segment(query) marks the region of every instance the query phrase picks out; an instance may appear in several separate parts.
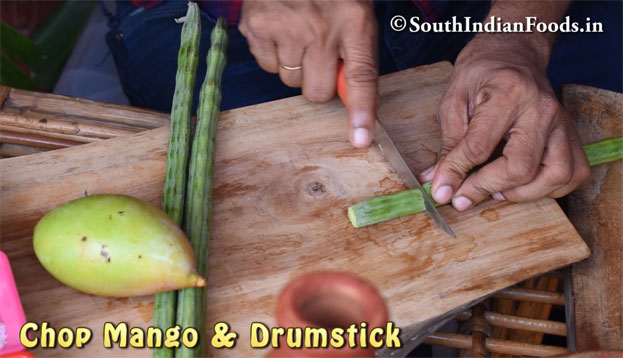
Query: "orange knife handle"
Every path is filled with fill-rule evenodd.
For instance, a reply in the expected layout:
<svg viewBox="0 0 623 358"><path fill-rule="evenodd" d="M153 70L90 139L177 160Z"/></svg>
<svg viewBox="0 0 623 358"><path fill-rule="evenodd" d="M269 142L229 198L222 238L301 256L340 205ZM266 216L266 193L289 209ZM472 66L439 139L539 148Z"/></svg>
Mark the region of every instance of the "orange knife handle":
<svg viewBox="0 0 623 358"><path fill-rule="evenodd" d="M337 93L339 97L346 107L347 107L347 91L346 82L344 74L344 67L343 62L341 59L339 62L337 81Z"/></svg>

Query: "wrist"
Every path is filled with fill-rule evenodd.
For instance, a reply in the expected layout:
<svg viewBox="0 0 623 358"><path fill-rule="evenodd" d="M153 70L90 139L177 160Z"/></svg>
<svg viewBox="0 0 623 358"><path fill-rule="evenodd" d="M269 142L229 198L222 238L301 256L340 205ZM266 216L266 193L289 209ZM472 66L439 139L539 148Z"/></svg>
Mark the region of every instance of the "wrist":
<svg viewBox="0 0 623 358"><path fill-rule="evenodd" d="M515 33L481 33L475 36L460 55L457 61L464 60L469 61L469 57L476 58L486 57L507 58L512 62L516 62L528 66L535 66L544 71L546 68L550 58L553 42L547 37L540 33L523 34Z"/></svg>
<svg viewBox="0 0 623 358"><path fill-rule="evenodd" d="M516 61L530 61L532 65L536 65L544 70L547 66L556 37L555 33L533 31L532 33L480 33L473 40L481 43L479 47L491 48L495 51L509 52L506 56L513 56ZM517 22L525 22L528 16L536 17L540 21L548 23L560 21L565 13L569 4L569 0L544 0L540 1L522 0L509 1L493 0L488 16L494 17L510 23Z"/></svg>

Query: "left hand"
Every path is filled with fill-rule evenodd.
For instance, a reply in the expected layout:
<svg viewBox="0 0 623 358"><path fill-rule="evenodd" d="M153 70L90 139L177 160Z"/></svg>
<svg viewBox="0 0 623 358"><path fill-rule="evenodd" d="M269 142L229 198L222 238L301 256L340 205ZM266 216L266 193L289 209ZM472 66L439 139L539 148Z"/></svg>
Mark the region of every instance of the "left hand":
<svg viewBox="0 0 623 358"><path fill-rule="evenodd" d="M568 115L555 96L545 74L547 62L539 53L539 47L520 36L495 37L486 35L475 37L463 50L457 60L449 86L438 108L438 117L442 131L442 147L439 160L433 168L421 174L421 180L433 180L432 189L433 199L442 204L450 201L457 210L462 211L477 204L492 195L494 199L518 202L535 200L547 196L554 198L566 195L590 176L590 169L574 127ZM503 155L467 177L470 170L488 160L501 139L506 139Z"/></svg>

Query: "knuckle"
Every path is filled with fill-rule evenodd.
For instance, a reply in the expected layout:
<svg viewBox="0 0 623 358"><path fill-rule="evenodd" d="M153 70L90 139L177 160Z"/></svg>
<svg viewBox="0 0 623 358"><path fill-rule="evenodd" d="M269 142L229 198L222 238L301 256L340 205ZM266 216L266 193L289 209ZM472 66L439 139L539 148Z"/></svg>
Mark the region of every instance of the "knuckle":
<svg viewBox="0 0 623 358"><path fill-rule="evenodd" d="M275 63L272 61L258 54L256 54L252 52L257 60L259 66L264 70L270 73L277 73L279 72L277 67Z"/></svg>
<svg viewBox="0 0 623 358"><path fill-rule="evenodd" d="M238 29L241 34L245 37L248 37L248 29L246 25L246 22L242 21L241 21L238 26Z"/></svg>
<svg viewBox="0 0 623 358"><path fill-rule="evenodd" d="M368 18L371 16L372 12L371 4L368 2L356 1L358 2L352 2L347 10L351 20L358 20L363 23L367 22Z"/></svg>
<svg viewBox="0 0 623 358"><path fill-rule="evenodd" d="M246 17L245 20L246 27L253 32L264 29L266 25L266 23L264 20L263 16L254 12Z"/></svg>
<svg viewBox="0 0 623 358"><path fill-rule="evenodd" d="M444 126L452 126L456 128L463 127L463 115L467 115L467 104L461 100L452 92L447 91L442 99L436 109L436 118L444 130Z"/></svg>
<svg viewBox="0 0 623 358"><path fill-rule="evenodd" d="M572 169L569 162L565 162L555 168L551 171L549 180L553 185L557 185L559 186L564 185L570 182L572 178L573 174Z"/></svg>
<svg viewBox="0 0 623 358"><path fill-rule="evenodd" d="M259 51L252 51L251 53L253 54L256 59L259 66L264 70L270 73L278 73L279 71L278 65L275 62L274 58L271 56L266 54L266 53Z"/></svg>
<svg viewBox="0 0 623 358"><path fill-rule="evenodd" d="M510 83L516 83L523 82L525 78L525 72L519 67L506 67L499 70L499 75L498 73L499 78L504 80Z"/></svg>
<svg viewBox="0 0 623 358"><path fill-rule="evenodd" d="M280 77L283 83L287 86L297 88L295 87L300 87L300 79L296 78L297 77L289 73L283 73L283 71L280 71Z"/></svg>
<svg viewBox="0 0 623 358"><path fill-rule="evenodd" d="M484 179L479 177L479 179L475 184L474 182L473 188L478 194L480 196L484 198L498 191L494 189L489 180Z"/></svg>
<svg viewBox="0 0 623 358"><path fill-rule="evenodd" d="M289 45L293 47L298 46L303 46L311 42L313 35L310 31L305 31L301 28L292 26L284 29L276 29L272 32L279 43L284 43Z"/></svg>
<svg viewBox="0 0 623 358"><path fill-rule="evenodd" d="M460 141L464 138L464 132L454 130L450 125L445 124L442 121L441 126L442 131L441 140L440 153L442 154L447 153L454 149Z"/></svg>
<svg viewBox="0 0 623 358"><path fill-rule="evenodd" d="M293 88L299 88L300 86L296 81L289 79L283 79L282 82L287 86Z"/></svg>
<svg viewBox="0 0 623 358"><path fill-rule="evenodd" d="M468 169L464 167L463 163L459 162L451 153L447 156L446 156L439 166L436 172L440 172L448 174L458 182L463 181L466 176L466 173Z"/></svg>
<svg viewBox="0 0 623 358"><path fill-rule="evenodd" d="M442 157L447 153L448 153L454 149L454 143L450 140L448 141L444 140L441 145L440 147L438 156L441 157Z"/></svg>
<svg viewBox="0 0 623 358"><path fill-rule="evenodd" d="M576 175L578 179L578 185L586 181L590 178L591 174L591 170L590 166L586 163L583 163L577 167L575 171L575 177Z"/></svg>
<svg viewBox="0 0 623 358"><path fill-rule="evenodd" d="M305 89L303 94L310 102L317 103L324 103L330 101L334 97L334 93L333 89L317 86L315 86L308 89Z"/></svg>
<svg viewBox="0 0 623 358"><path fill-rule="evenodd" d="M466 140L462 147L464 156L469 163L473 165L477 165L483 163L488 159L490 154L489 149L486 142L482 140Z"/></svg>
<svg viewBox="0 0 623 358"><path fill-rule="evenodd" d="M261 68L265 71L269 73L276 74L278 73L278 69L274 65L264 62L263 61L260 65Z"/></svg>
<svg viewBox="0 0 623 358"><path fill-rule="evenodd" d="M540 114L542 117L550 121L557 117L556 115L560 109L560 104L558 100L553 93L542 93L539 97L538 102L538 106Z"/></svg>
<svg viewBox="0 0 623 358"><path fill-rule="evenodd" d="M453 178L459 182L464 180L468 171L474 166L470 163L466 163L466 161L456 155L456 151L450 151L445 157L439 168L436 172L444 172L448 174Z"/></svg>
<svg viewBox="0 0 623 358"><path fill-rule="evenodd" d="M265 52L261 46L261 44L257 41L253 39L249 39L248 44L250 53L259 60L259 59Z"/></svg>
<svg viewBox="0 0 623 358"><path fill-rule="evenodd" d="M371 61L369 62L360 62L360 64L355 66L349 76L353 84L358 85L356 84L367 85L372 84L377 82L378 78L378 71Z"/></svg>
<svg viewBox="0 0 623 358"><path fill-rule="evenodd" d="M248 16L246 20L242 25L246 32L247 36L251 36L262 40L267 41L271 40L273 31L272 31L270 23L260 14L253 13L253 14Z"/></svg>
<svg viewBox="0 0 623 358"><path fill-rule="evenodd" d="M323 42L329 37L330 31L330 27L327 21L322 17L316 16L314 20L310 22L311 27L311 31L312 37Z"/></svg>
<svg viewBox="0 0 623 358"><path fill-rule="evenodd" d="M559 101L558 100L554 94L549 92L545 92L540 95L539 102L540 106L544 108L550 108L557 109L560 105Z"/></svg>
<svg viewBox="0 0 623 358"><path fill-rule="evenodd" d="M502 97L507 99L510 101L515 101L519 98L525 98L536 92L536 85L525 72L527 71L519 67L506 67L498 71L496 78L496 85L501 89L500 93Z"/></svg>
<svg viewBox="0 0 623 358"><path fill-rule="evenodd" d="M377 81L378 75L377 61L374 49L374 47L368 39L351 41L344 45L344 49L347 55L346 61L348 70L345 75L355 82L360 82L367 83Z"/></svg>
<svg viewBox="0 0 623 358"><path fill-rule="evenodd" d="M505 168L507 180L511 183L515 185L523 185L527 184L532 181L535 176L538 169L538 165L535 165L535 161L531 158L525 157L520 157L513 160L509 160Z"/></svg>
<svg viewBox="0 0 623 358"><path fill-rule="evenodd" d="M457 143L461 140L461 136L454 134L442 134L442 141L439 152L440 156L445 155L443 154L448 153L451 151L455 148Z"/></svg>
<svg viewBox="0 0 623 358"><path fill-rule="evenodd" d="M460 140L464 138L460 132L451 132L445 131L442 135L442 146L444 146L454 148L460 141Z"/></svg>
<svg viewBox="0 0 623 358"><path fill-rule="evenodd" d="M451 105L450 101L448 99L444 98L438 105L436 115L439 122L442 122L448 119L450 111Z"/></svg>

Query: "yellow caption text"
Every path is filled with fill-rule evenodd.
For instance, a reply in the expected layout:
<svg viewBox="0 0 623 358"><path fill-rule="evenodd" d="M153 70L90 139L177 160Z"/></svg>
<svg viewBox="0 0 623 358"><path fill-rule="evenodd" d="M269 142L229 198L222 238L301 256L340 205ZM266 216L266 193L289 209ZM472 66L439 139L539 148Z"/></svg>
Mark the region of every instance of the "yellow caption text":
<svg viewBox="0 0 623 358"><path fill-rule="evenodd" d="M250 348L258 349L270 347L279 348L284 345L290 348L370 348L399 348L403 346L399 336L401 330L389 321L385 327L370 328L367 323L353 324L346 328L288 327L271 327L259 322L253 322L250 327ZM201 339L197 329L190 327L182 329L179 325L165 330L151 326L146 328L138 327L130 327L124 322L117 323L105 322L102 331L102 343L105 348L160 348L197 347ZM94 338L92 329L85 327L67 328L52 328L48 322L28 322L20 329L20 342L26 348L83 348ZM214 325L214 333L208 342L212 348L233 348L239 336L236 332L231 331L228 323L220 322Z"/></svg>
<svg viewBox="0 0 623 358"><path fill-rule="evenodd" d="M190 348L196 347L199 342L199 333L197 329L190 327L182 329L179 325L164 330L151 326L147 328L137 327L129 327L126 322L116 323L106 322L103 327L103 347L108 348L118 347L123 348L131 347L138 348L176 348L183 346ZM58 347L65 348L82 348L89 343L94 334L90 328L84 327L71 328L63 327L58 329L50 326L48 322L28 322L21 327L20 334L20 342L26 348L54 348ZM226 347L231 348L236 337L237 333L226 333L229 327L224 323L217 323L214 328L215 333L211 341L213 347L217 348Z"/></svg>
<svg viewBox="0 0 623 358"><path fill-rule="evenodd" d="M400 329L395 326L393 322L387 322L386 327L377 327L369 329L367 322L362 322L358 325L352 323L347 329L339 328L332 328L332 329L312 327L287 327L289 328L276 327L270 328L263 323L253 322L251 325L251 348L263 348L267 347L278 348L284 343L288 348L345 348L343 347L355 348L359 347L364 348L372 347L377 349L382 347L393 348L400 348L402 343L399 337Z"/></svg>

